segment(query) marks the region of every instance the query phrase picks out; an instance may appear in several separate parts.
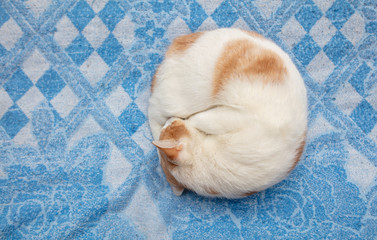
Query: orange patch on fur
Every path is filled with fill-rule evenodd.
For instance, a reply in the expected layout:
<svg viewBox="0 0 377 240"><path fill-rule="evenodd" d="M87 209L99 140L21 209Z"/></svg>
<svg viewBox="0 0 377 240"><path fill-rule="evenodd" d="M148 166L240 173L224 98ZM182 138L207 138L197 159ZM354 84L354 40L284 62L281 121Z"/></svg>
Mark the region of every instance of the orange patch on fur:
<svg viewBox="0 0 377 240"><path fill-rule="evenodd" d="M177 165L172 164L169 160L167 155L162 151L160 151L161 161L160 159L161 166L165 174L167 181L172 185L178 187L185 187L180 183L179 183L171 173L171 172Z"/></svg>
<svg viewBox="0 0 377 240"><path fill-rule="evenodd" d="M196 32L198 33L194 33L186 35L181 36L176 38L173 42L168 49L166 53L167 56L177 54L183 53L184 52L195 43L195 41L204 33L200 32Z"/></svg>
<svg viewBox="0 0 377 240"><path fill-rule="evenodd" d="M252 41L245 39L240 39L238 40L230 41L225 47L215 67L213 95L216 95L231 78L238 77L247 78L251 80L257 78L262 79L264 84L273 83L278 83L284 80L284 76L286 75L287 71L283 61L277 54L270 50L261 48L261 47L255 45Z"/></svg>
<svg viewBox="0 0 377 240"><path fill-rule="evenodd" d="M180 138L191 135L185 126L183 121L176 120L173 122L161 132L159 140L174 140L178 141ZM178 146L174 148L160 148L160 150L164 152L170 160L176 160L178 156L180 150Z"/></svg>
<svg viewBox="0 0 377 240"><path fill-rule="evenodd" d="M187 188L175 179L171 172L177 165L173 163L178 157L180 149L179 145L178 147L172 148L159 148L160 160L161 166L165 174L166 178L170 185L179 188ZM176 120L161 132L159 140L165 140L172 139L177 140L181 138L181 137L190 136L189 132L182 121Z"/></svg>
<svg viewBox="0 0 377 240"><path fill-rule="evenodd" d="M302 141L299 147L298 147L294 162L294 164L292 166L289 171L290 172L294 169L300 160L301 157L303 153L306 142L306 133L305 133Z"/></svg>
<svg viewBox="0 0 377 240"><path fill-rule="evenodd" d="M179 152L183 149L180 147L177 147L173 148L159 148L159 150L165 153L168 158L168 161L174 164L174 161L178 158Z"/></svg>
<svg viewBox="0 0 377 240"><path fill-rule="evenodd" d="M252 195L259 192L253 191L251 191L253 192L248 192L241 195L242 197L246 197Z"/></svg>
<svg viewBox="0 0 377 240"><path fill-rule="evenodd" d="M190 136L190 134L186 127L185 128L184 122L179 120L175 120L167 127L161 132L159 141L160 140L162 140L171 139L178 140L183 137L188 136Z"/></svg>

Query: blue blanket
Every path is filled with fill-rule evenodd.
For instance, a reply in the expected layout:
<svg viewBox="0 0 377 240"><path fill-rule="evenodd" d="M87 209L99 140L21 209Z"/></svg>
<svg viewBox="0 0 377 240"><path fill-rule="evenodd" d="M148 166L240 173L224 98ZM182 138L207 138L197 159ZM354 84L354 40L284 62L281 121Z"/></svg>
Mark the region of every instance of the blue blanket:
<svg viewBox="0 0 377 240"><path fill-rule="evenodd" d="M231 0L144 0L0 0L0 239L376 239L377 231L377 2L373 0L266 0L243 1ZM307 84L309 104L309 121L308 140L301 162L286 180L267 190L240 200L212 199L200 197L188 191L180 197L174 196L159 166L156 150L151 144L151 135L147 119L147 111L151 79L167 47L176 36L193 32L215 29L220 27L234 27L256 31L273 40L291 56Z"/></svg>

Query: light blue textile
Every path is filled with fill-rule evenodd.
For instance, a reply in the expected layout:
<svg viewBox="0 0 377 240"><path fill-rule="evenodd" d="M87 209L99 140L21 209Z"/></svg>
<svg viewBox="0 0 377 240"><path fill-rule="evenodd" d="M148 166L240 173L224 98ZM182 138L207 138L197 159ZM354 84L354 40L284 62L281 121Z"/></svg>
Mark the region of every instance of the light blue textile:
<svg viewBox="0 0 377 240"><path fill-rule="evenodd" d="M0 0L0 239L343 239L376 239L377 231L377 2L373 0L308 0L304 1L282 0L253 1L221 0L144 0ZM146 114L152 76L167 47L176 36L221 27L236 27L256 31L275 41L291 56L307 84L309 104L309 124L307 145L301 162L287 179L268 190L240 200L208 199L186 191L181 197L174 196L159 166L156 150L151 144L151 136Z"/></svg>

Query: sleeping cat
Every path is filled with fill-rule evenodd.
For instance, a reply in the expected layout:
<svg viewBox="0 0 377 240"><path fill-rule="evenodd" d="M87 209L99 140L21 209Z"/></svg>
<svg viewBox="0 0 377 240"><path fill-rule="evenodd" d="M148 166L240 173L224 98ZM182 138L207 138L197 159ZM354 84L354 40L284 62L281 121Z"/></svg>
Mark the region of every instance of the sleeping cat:
<svg viewBox="0 0 377 240"><path fill-rule="evenodd" d="M233 198L243 197L263 190L279 182L286 177L298 162L304 149L307 125L307 99L305 85L297 69L287 54L271 41L256 33L235 29L219 29L212 31L196 33L176 38L166 52L165 59L156 71L152 84L152 91L148 113L150 126L155 140L153 144L158 148L160 162L167 179L176 195L180 196L185 188L205 196Z"/></svg>

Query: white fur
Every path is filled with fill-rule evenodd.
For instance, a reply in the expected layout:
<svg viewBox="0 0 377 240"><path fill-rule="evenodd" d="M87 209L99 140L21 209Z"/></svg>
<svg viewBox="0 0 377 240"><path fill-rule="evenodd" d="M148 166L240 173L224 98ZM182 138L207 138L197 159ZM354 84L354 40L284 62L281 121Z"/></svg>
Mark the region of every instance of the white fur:
<svg viewBox="0 0 377 240"><path fill-rule="evenodd" d="M172 120L168 121L172 117L183 119L192 137L179 140L185 145L179 156L179 160L190 164L174 168L172 175L185 186L201 195L212 196L208 192L209 188L220 193L216 195L231 198L239 197L246 192L261 191L279 182L288 174L289 170L294 164L297 149L302 141L307 127L307 101L305 85L299 73L287 54L271 41L253 37L242 31L235 29L219 29L214 31L206 32L187 50L182 54L167 57L162 63L156 76L156 84L150 99L149 112L150 125L154 139L158 140L163 126L171 124ZM221 54L225 44L229 41L236 39L248 39L263 48L269 49L278 54L283 60L288 72L287 76L282 84L264 84L260 81L245 81L241 79L232 79L216 97L212 96L213 75L216 63Z"/></svg>

